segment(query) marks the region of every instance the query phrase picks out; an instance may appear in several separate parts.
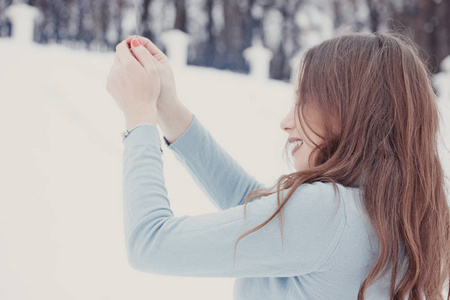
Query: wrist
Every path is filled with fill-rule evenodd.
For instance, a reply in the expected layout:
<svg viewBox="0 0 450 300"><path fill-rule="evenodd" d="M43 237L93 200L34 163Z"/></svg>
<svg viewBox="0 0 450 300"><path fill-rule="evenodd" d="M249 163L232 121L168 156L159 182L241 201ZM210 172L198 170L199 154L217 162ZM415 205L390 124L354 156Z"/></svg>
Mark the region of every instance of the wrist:
<svg viewBox="0 0 450 300"><path fill-rule="evenodd" d="M165 116L171 114L175 111L179 110L183 105L177 96L174 96L167 99L158 99L156 107L157 107L157 111L159 116Z"/></svg>
<svg viewBox="0 0 450 300"><path fill-rule="evenodd" d="M171 144L181 136L187 129L191 123L193 119L193 114L189 110L182 102L177 99L175 99L162 104L158 107L158 111L157 122L159 126L162 130L167 141Z"/></svg>
<svg viewBox="0 0 450 300"><path fill-rule="evenodd" d="M144 107L139 110L136 110L128 112L125 115L126 129L130 130L137 125L145 123L150 124L156 126L157 122L157 111L155 106L155 108L149 107Z"/></svg>

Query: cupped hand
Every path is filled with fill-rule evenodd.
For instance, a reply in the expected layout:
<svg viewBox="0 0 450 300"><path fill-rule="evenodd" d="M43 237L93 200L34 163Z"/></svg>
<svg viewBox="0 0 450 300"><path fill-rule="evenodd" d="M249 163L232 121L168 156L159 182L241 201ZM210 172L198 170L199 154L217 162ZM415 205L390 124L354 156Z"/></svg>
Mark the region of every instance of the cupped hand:
<svg viewBox="0 0 450 300"><path fill-rule="evenodd" d="M161 82L157 66L157 60L151 55L147 49L140 44L129 46L128 39L123 41L116 46L116 52L113 65L108 76L106 88L126 117L132 117L146 113L153 113L152 108L156 109L156 103L161 91Z"/></svg>
<svg viewBox="0 0 450 300"><path fill-rule="evenodd" d="M158 98L157 105L160 108L167 106L169 106L178 100L173 72L168 59L166 55L152 42L148 39L139 35L138 38L142 41L143 45L148 51L154 59L156 68L158 71L161 82L161 90L160 94ZM129 44L131 44L131 42L135 36L128 36L125 41ZM139 60L140 60L140 57L135 57Z"/></svg>

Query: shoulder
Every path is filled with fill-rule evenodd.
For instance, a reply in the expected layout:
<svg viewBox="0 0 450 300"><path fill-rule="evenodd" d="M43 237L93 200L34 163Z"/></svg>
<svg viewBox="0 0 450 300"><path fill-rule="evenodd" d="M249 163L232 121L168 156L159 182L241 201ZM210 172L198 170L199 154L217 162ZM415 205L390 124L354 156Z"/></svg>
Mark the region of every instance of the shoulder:
<svg viewBox="0 0 450 300"><path fill-rule="evenodd" d="M345 187L338 183L334 185L330 182L314 182L312 183L305 183L301 185L297 188L296 193L300 193L299 192L303 193L324 194L333 194L336 189L341 190L345 189Z"/></svg>
<svg viewBox="0 0 450 300"><path fill-rule="evenodd" d="M330 182L315 182L300 185L292 194L292 204L299 206L312 212L322 213L326 213L331 210L338 209L342 206L342 210L345 210L345 201L343 201L347 195L347 188L339 184L334 185Z"/></svg>
<svg viewBox="0 0 450 300"><path fill-rule="evenodd" d="M285 203L284 210L287 222L292 222L293 225L304 226L315 229L318 233L335 235L337 227L342 228L346 220L345 203L345 199L348 195L344 186L340 185L333 186L333 183L323 182L316 182L308 184L303 184L295 190L289 200ZM290 189L283 191L283 200L288 196Z"/></svg>
<svg viewBox="0 0 450 300"><path fill-rule="evenodd" d="M335 186L331 183L327 182L316 182L309 184L303 184L296 189L286 204L286 209L284 210L286 227L293 231L294 236L310 239L310 244L313 245L316 252L314 263L312 269L319 269L331 256L340 242L346 226L347 221L345 206L345 198L348 197L347 188L339 184Z"/></svg>
<svg viewBox="0 0 450 300"><path fill-rule="evenodd" d="M279 199L276 191L272 194L262 198L257 201L250 202L251 209L254 213L267 214L267 210L273 212L282 202L287 201L282 208L283 213L286 217L286 222L291 222L292 225L313 228L320 230L325 226L329 226L331 221L335 225L342 223L345 219L345 198L349 197L349 193L346 190L347 188L339 184L335 186L331 183L327 182L315 182L313 183L303 184L296 188L288 200L285 200L293 188L289 188L281 191Z"/></svg>

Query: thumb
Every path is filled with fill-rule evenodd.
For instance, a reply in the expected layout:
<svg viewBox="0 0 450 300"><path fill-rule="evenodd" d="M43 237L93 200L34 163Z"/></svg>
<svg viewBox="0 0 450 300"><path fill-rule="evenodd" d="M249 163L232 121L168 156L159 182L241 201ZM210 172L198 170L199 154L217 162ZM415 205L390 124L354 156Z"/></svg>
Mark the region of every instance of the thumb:
<svg viewBox="0 0 450 300"><path fill-rule="evenodd" d="M154 59L152 56L143 45L141 41L139 39L135 38L131 41L131 48L132 52L135 57L145 69L148 73L154 69L156 69L156 67L153 60Z"/></svg>

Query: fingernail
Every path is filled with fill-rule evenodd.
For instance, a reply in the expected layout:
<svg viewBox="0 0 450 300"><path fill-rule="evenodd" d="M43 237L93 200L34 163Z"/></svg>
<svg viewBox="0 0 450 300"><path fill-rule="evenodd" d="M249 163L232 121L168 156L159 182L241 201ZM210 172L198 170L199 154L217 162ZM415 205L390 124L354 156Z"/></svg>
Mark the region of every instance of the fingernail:
<svg viewBox="0 0 450 300"><path fill-rule="evenodd" d="M142 42L138 41L140 40L135 39L132 41L132 45L135 47L140 47L138 46L142 45Z"/></svg>

